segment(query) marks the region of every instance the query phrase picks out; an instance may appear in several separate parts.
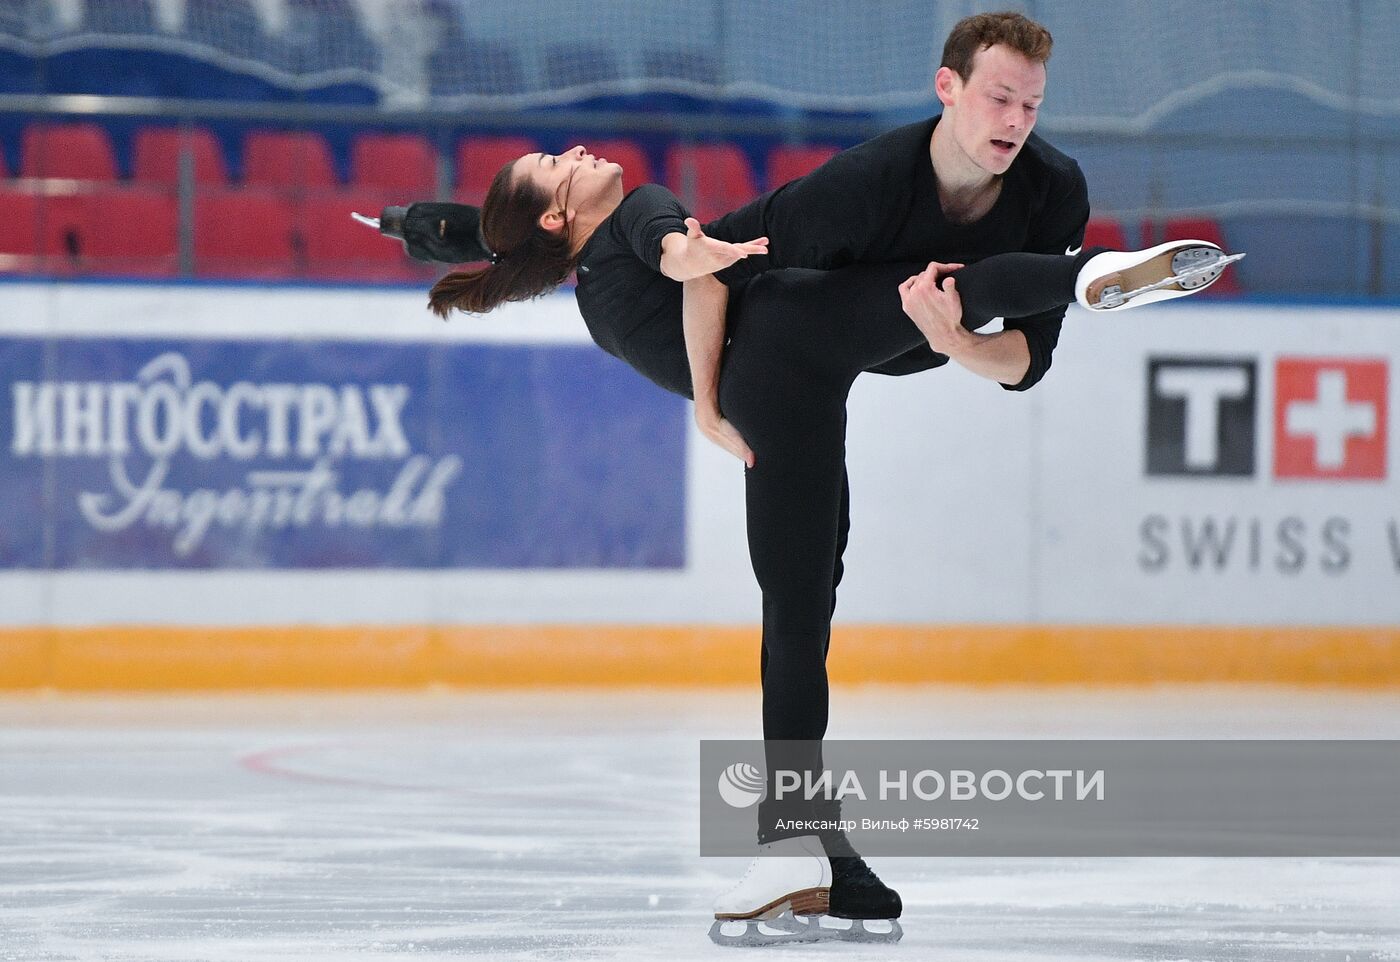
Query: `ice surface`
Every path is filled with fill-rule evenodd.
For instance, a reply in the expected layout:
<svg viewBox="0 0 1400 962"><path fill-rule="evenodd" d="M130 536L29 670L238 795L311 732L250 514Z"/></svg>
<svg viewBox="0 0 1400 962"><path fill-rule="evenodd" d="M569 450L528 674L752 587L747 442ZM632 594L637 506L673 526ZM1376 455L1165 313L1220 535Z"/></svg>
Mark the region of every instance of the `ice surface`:
<svg viewBox="0 0 1400 962"><path fill-rule="evenodd" d="M14 697L0 700L0 959L219 962L407 959L707 960L773 953L783 958L987 960L1400 960L1400 859L871 859L873 866L903 894L905 938L897 947L831 944L750 950L716 948L706 938L712 898L742 873L744 860L699 858L696 820L698 739L755 737L759 694L753 692L596 692L230 697ZM1114 691L898 688L835 691L831 737L1400 737L1400 695L1217 688Z"/></svg>

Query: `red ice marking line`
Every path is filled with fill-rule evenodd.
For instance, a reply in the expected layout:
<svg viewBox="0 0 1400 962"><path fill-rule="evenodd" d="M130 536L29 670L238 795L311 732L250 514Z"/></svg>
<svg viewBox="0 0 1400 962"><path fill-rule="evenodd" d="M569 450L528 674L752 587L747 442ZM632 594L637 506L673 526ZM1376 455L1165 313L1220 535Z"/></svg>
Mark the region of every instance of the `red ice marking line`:
<svg viewBox="0 0 1400 962"><path fill-rule="evenodd" d="M431 787L301 771L280 763L287 759L314 753L348 750L357 755L365 756L369 753L353 745L337 744L316 744L268 749L239 756L238 763L241 767L258 774L312 783L384 790L407 791L431 791Z"/></svg>

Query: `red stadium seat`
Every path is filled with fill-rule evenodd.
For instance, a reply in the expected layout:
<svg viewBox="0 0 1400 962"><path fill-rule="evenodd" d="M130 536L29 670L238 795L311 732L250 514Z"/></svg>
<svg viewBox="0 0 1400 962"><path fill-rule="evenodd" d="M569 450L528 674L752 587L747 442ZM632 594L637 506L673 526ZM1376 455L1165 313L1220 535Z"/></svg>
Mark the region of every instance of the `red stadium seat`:
<svg viewBox="0 0 1400 962"><path fill-rule="evenodd" d="M40 223L37 216L37 200L33 194L27 191L0 187L0 210L4 210L4 216L0 218L0 270L7 272L27 272L37 269L33 259L40 249Z"/></svg>
<svg viewBox="0 0 1400 962"><path fill-rule="evenodd" d="M771 190L809 173L839 152L839 148L831 146L809 146L777 145L769 152L767 160L767 188Z"/></svg>
<svg viewBox="0 0 1400 962"><path fill-rule="evenodd" d="M60 178L105 181L117 180L115 154L106 130L94 123L46 124L38 123L26 127L22 137L21 160L21 176L37 178Z"/></svg>
<svg viewBox="0 0 1400 962"><path fill-rule="evenodd" d="M86 269L92 272L169 276L178 272L178 204L167 192L133 189L118 189L89 194L84 252Z"/></svg>
<svg viewBox="0 0 1400 962"><path fill-rule="evenodd" d="M491 182L502 166L523 155L539 150L538 144L528 138L518 137L472 137L464 140L457 151L456 196L460 202L478 204L482 202Z"/></svg>
<svg viewBox="0 0 1400 962"><path fill-rule="evenodd" d="M164 192L111 187L87 193L44 195L8 192L0 200L6 210L5 225L0 231L0 252L35 257L26 269L68 274L173 276L178 268L178 214L176 201Z"/></svg>
<svg viewBox="0 0 1400 962"><path fill-rule="evenodd" d="M351 156L351 182L355 187L404 192L403 201L430 199L435 192L437 179L436 153L430 143L421 136L406 134L367 134L359 137L353 144Z"/></svg>
<svg viewBox="0 0 1400 962"><path fill-rule="evenodd" d="M1131 249L1121 225L1115 220L1104 218L1091 218L1086 225L1084 240L1084 247L1103 247L1115 250L1127 250Z"/></svg>
<svg viewBox="0 0 1400 962"><path fill-rule="evenodd" d="M194 233L195 268L198 274L210 276L286 277L296 275L304 258L305 243L293 214L293 208L278 193L258 190L202 192L196 199Z"/></svg>
<svg viewBox="0 0 1400 962"><path fill-rule="evenodd" d="M178 184L181 151L186 145L193 156L195 183L201 186L225 186L229 180L221 147L212 133L205 128L192 128L186 132L175 128L143 128L136 132L134 143L133 179L169 185Z"/></svg>
<svg viewBox="0 0 1400 962"><path fill-rule="evenodd" d="M1183 218L1168 218L1163 229L1162 242L1193 239L1209 241L1228 251L1221 225L1212 218ZM1204 295L1215 294L1237 294L1241 292L1236 270L1227 268L1224 273Z"/></svg>
<svg viewBox="0 0 1400 962"><path fill-rule="evenodd" d="M622 165L624 190L629 191L654 179L648 154L636 143L626 140L597 140L585 139L581 141L591 153Z"/></svg>
<svg viewBox="0 0 1400 962"><path fill-rule="evenodd" d="M742 205L757 195L755 178L748 160L738 147L730 144L705 144L701 145L676 145L668 151L666 167L667 184L698 220L705 222Z"/></svg>
<svg viewBox="0 0 1400 962"><path fill-rule="evenodd" d="M244 165L244 183L253 186L279 186L332 187L337 184L330 152L324 139L315 133L258 131L248 134L245 142Z"/></svg>
<svg viewBox="0 0 1400 962"><path fill-rule="evenodd" d="M298 221L304 229L307 274L318 278L368 280L423 280L433 277L434 268L408 258L401 243L384 237L353 220L350 215L352 211L377 213L377 205L383 201L378 194L362 195L340 193L333 196L309 198L298 208Z"/></svg>

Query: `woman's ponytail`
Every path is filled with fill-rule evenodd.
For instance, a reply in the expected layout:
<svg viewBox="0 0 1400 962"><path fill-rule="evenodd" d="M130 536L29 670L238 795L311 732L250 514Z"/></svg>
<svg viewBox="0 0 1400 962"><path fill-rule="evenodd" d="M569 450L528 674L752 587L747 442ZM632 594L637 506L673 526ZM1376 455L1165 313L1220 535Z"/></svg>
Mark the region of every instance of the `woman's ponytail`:
<svg viewBox="0 0 1400 962"><path fill-rule="evenodd" d="M577 257L571 253L568 232L550 233L539 225L540 218L548 210L553 199L525 176L512 182L513 162L504 165L493 179L481 209L481 235L494 253L490 265L449 273L438 280L429 292L429 308L445 320L453 309L475 314L487 313L505 302L529 300L551 291L564 282L576 266Z"/></svg>

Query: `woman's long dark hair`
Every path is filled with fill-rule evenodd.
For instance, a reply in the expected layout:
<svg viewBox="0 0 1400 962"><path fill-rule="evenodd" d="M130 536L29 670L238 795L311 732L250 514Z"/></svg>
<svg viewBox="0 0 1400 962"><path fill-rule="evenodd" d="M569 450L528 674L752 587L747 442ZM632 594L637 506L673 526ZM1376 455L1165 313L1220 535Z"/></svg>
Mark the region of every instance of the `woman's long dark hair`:
<svg viewBox="0 0 1400 962"><path fill-rule="evenodd" d="M454 308L470 313L487 313L505 302L529 300L553 290L566 280L579 259L570 252L571 241L567 230L554 234L543 229L538 222L555 200L526 177L512 178L514 161L503 166L493 179L481 209L481 236L495 256L488 266L449 273L437 281L429 292L429 308L445 320Z"/></svg>

